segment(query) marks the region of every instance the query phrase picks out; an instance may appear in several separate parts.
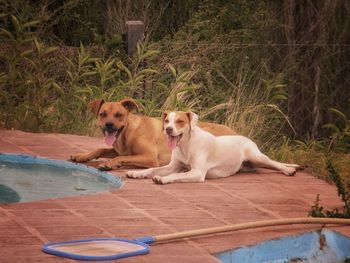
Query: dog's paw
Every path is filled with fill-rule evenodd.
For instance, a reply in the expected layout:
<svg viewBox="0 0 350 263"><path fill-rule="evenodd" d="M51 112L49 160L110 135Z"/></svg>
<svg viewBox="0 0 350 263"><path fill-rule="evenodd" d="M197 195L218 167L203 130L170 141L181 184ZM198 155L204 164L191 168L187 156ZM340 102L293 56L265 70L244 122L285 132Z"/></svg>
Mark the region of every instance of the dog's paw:
<svg viewBox="0 0 350 263"><path fill-rule="evenodd" d="M78 162L78 159L76 155L71 155L73 156L70 156L68 160L74 162Z"/></svg>
<svg viewBox="0 0 350 263"><path fill-rule="evenodd" d="M126 175L128 178L139 179L145 178L148 176L143 173L139 171L128 171L126 174Z"/></svg>
<svg viewBox="0 0 350 263"><path fill-rule="evenodd" d="M296 168L288 167L287 166L283 172L285 175L290 176L294 176L296 174L297 170Z"/></svg>
<svg viewBox="0 0 350 263"><path fill-rule="evenodd" d="M103 171L108 171L112 170L112 167L106 164L101 164L98 166L98 170Z"/></svg>
<svg viewBox="0 0 350 263"><path fill-rule="evenodd" d="M73 155L71 156L70 157L70 161L75 162L81 163L82 162L86 162L90 160L83 155Z"/></svg>
<svg viewBox="0 0 350 263"><path fill-rule="evenodd" d="M158 176L154 176L152 179L152 181L156 184L164 184L162 180L162 177Z"/></svg>

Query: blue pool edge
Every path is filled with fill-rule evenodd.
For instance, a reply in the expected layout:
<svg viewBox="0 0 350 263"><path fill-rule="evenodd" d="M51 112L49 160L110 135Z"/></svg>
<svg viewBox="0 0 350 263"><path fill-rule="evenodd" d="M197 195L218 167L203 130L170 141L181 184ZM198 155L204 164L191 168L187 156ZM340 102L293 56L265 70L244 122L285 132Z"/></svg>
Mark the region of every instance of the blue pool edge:
<svg viewBox="0 0 350 263"><path fill-rule="evenodd" d="M109 182L115 184L120 189L124 184L124 183L119 176L111 174L83 164L75 163L63 160L59 160L36 156L34 155L20 154L8 153L0 152L0 161L4 161L12 163L35 164L39 164L52 166L62 168L70 169L74 169L89 173L105 179Z"/></svg>

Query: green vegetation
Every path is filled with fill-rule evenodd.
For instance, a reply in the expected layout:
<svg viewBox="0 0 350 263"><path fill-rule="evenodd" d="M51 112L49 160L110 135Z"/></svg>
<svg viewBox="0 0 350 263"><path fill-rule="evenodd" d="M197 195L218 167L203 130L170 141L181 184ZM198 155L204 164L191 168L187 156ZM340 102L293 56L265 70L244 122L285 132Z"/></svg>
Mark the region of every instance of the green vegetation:
<svg viewBox="0 0 350 263"><path fill-rule="evenodd" d="M342 179L338 172L334 168L332 162L328 160L327 163L327 168L329 173L329 177L331 181L335 184L337 189L338 195L341 199L344 205L343 207L343 211L339 211L339 209L328 210L324 210L324 208L319 205L320 199L319 195L317 195L315 202L308 214L313 217L333 217L350 218L350 179Z"/></svg>
<svg viewBox="0 0 350 263"><path fill-rule="evenodd" d="M258 142L259 146L275 159L303 164L312 167L315 174L331 181L327 168L328 159L342 178L349 178L350 158L350 100L349 96L350 62L350 34L349 5L344 1L263 1L245 0L231 1L215 0L187 1L147 0L133 1L109 0L103 1L81 0L21 1L0 0L0 127L38 132L42 131L97 135L99 130L93 128L94 117L88 112L87 105L93 99L119 100L125 97L135 98L140 106L140 113L158 117L164 109L193 109L203 119L225 124ZM125 54L122 34L125 30L125 21L137 19L145 21L147 35L144 43L139 45L136 53L131 59Z"/></svg>

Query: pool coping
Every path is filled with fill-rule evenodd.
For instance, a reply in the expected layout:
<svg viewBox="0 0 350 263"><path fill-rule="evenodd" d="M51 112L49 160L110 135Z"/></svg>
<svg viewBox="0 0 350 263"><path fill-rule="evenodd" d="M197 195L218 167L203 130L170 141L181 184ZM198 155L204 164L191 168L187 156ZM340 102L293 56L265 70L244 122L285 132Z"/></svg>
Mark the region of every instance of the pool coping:
<svg viewBox="0 0 350 263"><path fill-rule="evenodd" d="M326 209L338 208L342 207L335 187L311 175L309 171L298 172L295 177L286 177L275 171L261 169L256 173L247 173L216 180L208 180L203 183L172 184L162 186L154 184L150 179L136 180L126 178L123 170L114 171L110 173L121 177L125 185L119 190L81 197L63 198L9 205L0 205L0 254L9 262L76 262L41 253L42 243L78 239L82 238L109 237L134 238L141 236L160 234L238 223L278 218L300 217L305 215L319 192L321 199L321 205ZM212 254L237 247L255 244L264 240L302 233L307 231L322 228L318 225L290 226L270 227L208 236L152 245L150 254L126 259L118 260L118 262L203 262L219 262ZM0 152L27 154L67 161L70 155L89 151L104 146L102 138L95 138L65 134L29 133L16 130L0 130ZM327 229L333 229L346 236L350 236L350 226L326 226Z"/></svg>

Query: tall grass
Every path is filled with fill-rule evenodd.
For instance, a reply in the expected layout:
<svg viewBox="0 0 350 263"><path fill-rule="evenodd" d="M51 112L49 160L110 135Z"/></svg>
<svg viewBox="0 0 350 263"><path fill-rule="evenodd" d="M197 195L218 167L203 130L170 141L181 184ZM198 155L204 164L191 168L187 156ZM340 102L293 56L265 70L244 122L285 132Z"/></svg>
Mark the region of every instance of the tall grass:
<svg viewBox="0 0 350 263"><path fill-rule="evenodd" d="M288 119L277 104L285 98L284 86L280 79L264 80L262 71L252 72L245 61L241 61L238 74L231 81L219 71L215 72L223 79L228 91L226 101L217 104L221 99L222 94L214 88L203 84L209 81L210 75L200 76L202 69L193 64L190 68L175 67L168 63L164 66L159 62L159 51L149 46L139 44L135 55L126 63L116 56L112 56L105 58L96 56L88 49L83 46L65 54L59 47L46 46L33 31L26 30L28 24L34 26L36 21L21 23L15 16L11 16L11 22L18 30L15 35L3 28L2 34L8 36L9 49L2 53L1 60L5 74L1 75L1 117L5 127L39 131L72 132L87 135L92 118L87 109L88 102L96 98L103 98L107 100L119 100L125 97L132 97L138 99L141 106L141 113L152 116L159 116L163 110L192 110L197 112L203 120L209 120L225 124L232 127L240 133L252 137L270 136L265 141L273 140L276 133Z"/></svg>
<svg viewBox="0 0 350 263"><path fill-rule="evenodd" d="M245 67L244 61L242 61L239 72L231 82L221 74L224 79L227 86L226 89L231 91L226 102L204 109L202 115L211 119L220 119L221 122L235 129L238 133L260 141L262 147L270 144L279 140L286 126L292 131L294 131L289 119L280 106L288 98L285 90L285 86L282 80L278 78L269 80L265 80L261 71L257 71L253 72ZM212 115L216 117L209 117Z"/></svg>
<svg viewBox="0 0 350 263"><path fill-rule="evenodd" d="M97 46L83 46L72 48L58 45L53 46L42 40L36 29L38 21L23 21L14 15L0 16L5 21L0 31L1 37L5 40L0 45L0 116L1 126L32 131L60 132L95 135L97 129L91 129L94 118L89 112L88 103L97 98L114 101L127 97L132 97L138 101L140 113L150 116L159 117L164 110L192 110L198 113L202 120L211 121L228 125L239 133L254 139L263 150L269 152L275 159L299 163L314 164L315 171L324 174L325 160L330 157L338 170L343 171L349 165L344 160L348 160L349 144L349 120L345 113L336 109L329 110L336 120L323 127L330 132L330 140L316 140L312 138L299 141L294 140L295 131L290 119L291 113L287 111L290 98L288 92L290 83L284 72L273 70L270 66L277 51L272 46L269 53L262 52L255 47L237 48L233 45L225 46L226 41L231 42L237 39L235 35L213 39L209 36L204 36L204 40L199 41L202 33L194 34L183 31L178 33L173 40L166 39L156 43L139 45L134 56L127 59L118 52L110 54ZM345 157L336 161L339 152Z"/></svg>
<svg viewBox="0 0 350 263"><path fill-rule="evenodd" d="M57 84L51 75L54 65L51 55L58 48L49 46L37 39L30 29L38 24L38 21L23 22L15 16L9 16L9 22L13 29L13 31L6 30L5 28L0 28L0 33L3 38L7 40L4 46L4 52L0 54L1 68L5 69L0 76L0 83L1 91L0 95L2 111L0 116L6 126L17 126L20 122L22 126L29 129L34 129L39 126L45 126L49 117L48 109L50 102L47 98L56 97L57 91Z"/></svg>

